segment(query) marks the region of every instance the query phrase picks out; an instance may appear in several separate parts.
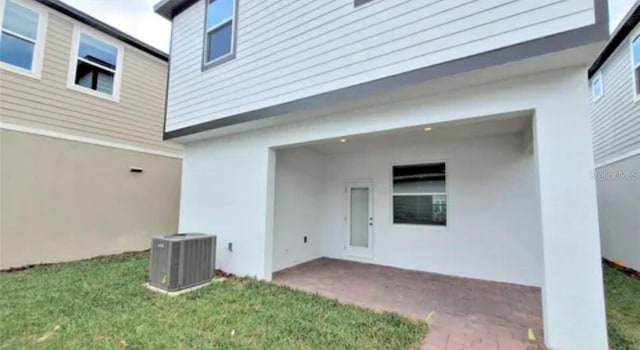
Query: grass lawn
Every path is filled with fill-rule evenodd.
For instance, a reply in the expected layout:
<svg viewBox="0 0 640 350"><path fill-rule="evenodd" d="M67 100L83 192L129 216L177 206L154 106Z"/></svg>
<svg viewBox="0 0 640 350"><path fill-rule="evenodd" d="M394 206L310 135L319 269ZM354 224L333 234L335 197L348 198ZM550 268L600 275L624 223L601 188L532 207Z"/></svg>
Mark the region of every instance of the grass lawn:
<svg viewBox="0 0 640 350"><path fill-rule="evenodd" d="M411 321L393 313L380 313L353 306L343 305L329 299L249 279L230 279L182 296L170 297L150 292L143 285L147 276L148 254L133 254L36 268L21 272L0 274L0 349L228 349L418 349L427 331L427 324Z"/></svg>
<svg viewBox="0 0 640 350"><path fill-rule="evenodd" d="M608 329L610 348L616 350L640 350L640 281L632 278L610 267L605 266L604 271L605 288L607 308Z"/></svg>

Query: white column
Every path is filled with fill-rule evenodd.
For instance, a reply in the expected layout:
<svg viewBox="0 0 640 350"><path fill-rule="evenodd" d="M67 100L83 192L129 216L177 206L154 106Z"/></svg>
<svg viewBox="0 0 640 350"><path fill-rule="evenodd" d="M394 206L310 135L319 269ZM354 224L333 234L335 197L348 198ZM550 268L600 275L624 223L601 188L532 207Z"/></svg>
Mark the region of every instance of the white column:
<svg viewBox="0 0 640 350"><path fill-rule="evenodd" d="M275 219L275 193L276 171L276 151L272 149L268 149L268 162L266 178L266 212L265 233L264 274L263 278L268 281L272 281L273 261L273 242Z"/></svg>
<svg viewBox="0 0 640 350"><path fill-rule="evenodd" d="M563 350L581 349L608 350L607 340L596 197L590 119L586 78L576 79L573 87L563 89L561 100L549 101L536 110L534 118L534 143L539 181L544 262L543 307L545 339L548 347Z"/></svg>

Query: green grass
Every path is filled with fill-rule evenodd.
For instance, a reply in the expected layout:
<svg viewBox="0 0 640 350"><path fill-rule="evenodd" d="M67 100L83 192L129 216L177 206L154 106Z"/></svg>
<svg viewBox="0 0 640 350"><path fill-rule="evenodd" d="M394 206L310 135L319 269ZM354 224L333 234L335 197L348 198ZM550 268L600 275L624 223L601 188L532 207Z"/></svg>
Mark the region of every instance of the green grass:
<svg viewBox="0 0 640 350"><path fill-rule="evenodd" d="M229 279L179 297L169 297L148 291L143 285L147 277L148 254L136 254L34 268L26 271L0 274L0 349L297 349L417 349L426 334L427 324L412 321L393 313L381 313L354 306L340 304L333 300L250 279Z"/></svg>
<svg viewBox="0 0 640 350"><path fill-rule="evenodd" d="M607 309L608 329L610 348L616 350L640 350L640 281L633 279L625 274L605 265L604 270L604 275Z"/></svg>

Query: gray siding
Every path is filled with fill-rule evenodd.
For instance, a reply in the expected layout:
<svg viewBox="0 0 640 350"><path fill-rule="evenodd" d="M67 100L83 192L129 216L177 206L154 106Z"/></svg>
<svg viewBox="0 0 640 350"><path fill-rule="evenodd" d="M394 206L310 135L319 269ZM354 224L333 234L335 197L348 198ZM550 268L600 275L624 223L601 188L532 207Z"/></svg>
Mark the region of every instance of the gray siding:
<svg viewBox="0 0 640 350"><path fill-rule="evenodd" d="M317 1L313 0L285 0L273 1L239 0L236 59L203 72L201 68L205 7L202 0L174 18L167 131L178 129L228 116L284 103L410 71L590 25L595 22L594 2L589 0L493 0L489 1L445 0L373 1L355 8L352 0Z"/></svg>
<svg viewBox="0 0 640 350"><path fill-rule="evenodd" d="M595 162L597 166L609 163L618 159L623 156L640 150L640 101L636 101L634 95L634 85L631 57L630 40L629 36L619 47L598 72L603 78L604 94L597 102L592 102L592 121ZM637 25L636 30L640 29Z"/></svg>

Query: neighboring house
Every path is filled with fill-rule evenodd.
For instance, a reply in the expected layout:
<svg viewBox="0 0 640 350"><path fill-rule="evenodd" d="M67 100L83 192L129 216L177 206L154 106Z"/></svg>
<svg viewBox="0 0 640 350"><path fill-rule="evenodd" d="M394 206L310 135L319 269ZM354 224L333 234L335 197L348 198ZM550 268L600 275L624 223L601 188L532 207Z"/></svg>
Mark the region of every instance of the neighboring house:
<svg viewBox="0 0 640 350"><path fill-rule="evenodd" d="M163 117L166 93L168 59L167 55L103 23L56 0L0 0L0 166L1 209L0 244L0 269L42 263L66 261L127 251L148 249L151 236L173 232L177 229L182 146L162 141Z"/></svg>
<svg viewBox="0 0 640 350"><path fill-rule="evenodd" d="M592 95L592 119L599 212L602 253L603 257L640 271L640 23L640 0L635 5L613 34L610 41L589 70L590 84Z"/></svg>
<svg viewBox="0 0 640 350"><path fill-rule="evenodd" d="M164 138L185 144L179 229L183 232L204 232L218 235L217 264L226 271L270 280L273 272L322 256L474 278L542 287L546 343L556 349L607 349L597 208L586 70L609 36L606 0L526 1L447 1L335 0L331 1L163 0L155 6L156 12L172 21L170 79Z"/></svg>

